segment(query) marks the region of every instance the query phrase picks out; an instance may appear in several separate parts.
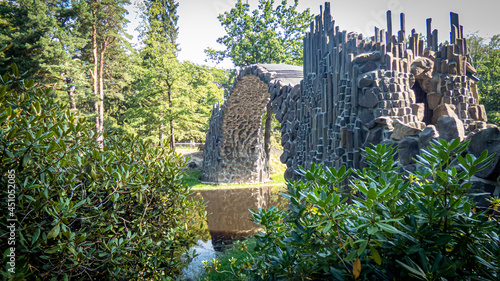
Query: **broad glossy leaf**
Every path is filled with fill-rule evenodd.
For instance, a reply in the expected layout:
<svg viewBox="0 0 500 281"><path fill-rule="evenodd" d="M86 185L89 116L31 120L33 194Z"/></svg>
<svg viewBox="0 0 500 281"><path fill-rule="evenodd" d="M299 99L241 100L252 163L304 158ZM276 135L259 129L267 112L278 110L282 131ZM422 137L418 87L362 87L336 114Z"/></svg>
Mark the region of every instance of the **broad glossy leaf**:
<svg viewBox="0 0 500 281"><path fill-rule="evenodd" d="M333 225L331 221L328 221L324 227L323 226L322 232L325 234L330 231L330 230L332 226Z"/></svg>
<svg viewBox="0 0 500 281"><path fill-rule="evenodd" d="M13 64L12 62L11 67L13 73L16 77L19 76L19 70L16 64L14 62Z"/></svg>

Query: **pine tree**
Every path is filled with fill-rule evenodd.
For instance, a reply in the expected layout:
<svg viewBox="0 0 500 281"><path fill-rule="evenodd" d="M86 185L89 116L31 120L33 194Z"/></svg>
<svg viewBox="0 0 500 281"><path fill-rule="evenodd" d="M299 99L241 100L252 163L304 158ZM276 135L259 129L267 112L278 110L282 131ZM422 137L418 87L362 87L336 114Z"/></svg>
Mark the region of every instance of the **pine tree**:
<svg viewBox="0 0 500 281"><path fill-rule="evenodd" d="M67 77L72 65L71 61L76 57L78 49L84 45L84 41L73 27L76 17L73 1L69 0L21 0L17 1L0 1L0 17L5 27L0 30L0 45L7 45L12 43L12 47L7 51L5 55L12 58L20 69L26 69L30 76L43 83L49 83L57 89L62 89L67 83Z"/></svg>
<svg viewBox="0 0 500 281"><path fill-rule="evenodd" d="M83 0L80 4L80 24L79 26L81 34L85 34L89 39L82 51L84 60L91 64L91 69L89 69L90 78L92 82L91 92L93 93L93 106L95 125L95 131L97 135L97 141L102 145L104 126L104 103L105 95L104 91L108 90L105 86L105 79L106 73L113 73L110 62L112 58L110 50L116 51L122 49L125 43L125 25L128 21L124 18L128 11L123 7L131 2L128 0ZM112 82L107 85L113 85Z"/></svg>
<svg viewBox="0 0 500 281"><path fill-rule="evenodd" d="M173 0L150 0L145 2L144 17L146 25L143 35L145 38L144 42L146 46L143 50L145 67L159 74L164 82L156 85L162 88L158 92L161 107L159 118L159 140L161 144L164 137L164 122L168 121L170 128L170 146L175 147L175 137L174 120L175 114L173 108L173 99L175 84L178 80L179 76L179 63L177 59L178 46L176 42L178 34L178 30L177 23L178 19L177 12L178 3ZM166 106L162 106L166 103Z"/></svg>
<svg viewBox="0 0 500 281"><path fill-rule="evenodd" d="M127 110L125 115L126 121L124 127L125 131L136 132L140 137L151 138L160 142L167 134L166 126L169 130L170 145L174 146L176 141L200 141L204 140L213 103L222 99L224 91L222 87L227 87L230 74L222 70L213 69L188 62L180 63L177 58L178 47L176 41L178 32L176 24L177 20L176 9L178 4L173 1L157 1L146 1L143 11L143 26L142 35L144 46L134 67L134 78L133 89L126 103Z"/></svg>

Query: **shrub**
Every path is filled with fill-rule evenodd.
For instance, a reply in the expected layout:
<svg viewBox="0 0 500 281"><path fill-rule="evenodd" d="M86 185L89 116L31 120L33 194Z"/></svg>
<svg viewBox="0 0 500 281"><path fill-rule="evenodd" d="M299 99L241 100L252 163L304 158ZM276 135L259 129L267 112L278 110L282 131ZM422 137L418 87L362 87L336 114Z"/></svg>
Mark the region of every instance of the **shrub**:
<svg viewBox="0 0 500 281"><path fill-rule="evenodd" d="M256 235L256 245L252 268L243 269L243 274L252 275L255 280L494 280L500 280L500 256L499 223L489 213L476 211L470 198L465 195L471 186L470 176L490 163L492 157L487 157L487 151L477 158L472 155L461 156L468 143L462 143L457 139L449 143L442 140L437 141L417 159L421 169L417 172L406 176L399 172L398 164L394 160L394 149L380 144L373 150L367 147L365 160L369 166L362 170L351 171L343 167L337 170L313 165L309 171L302 169L301 174L307 181L289 182L287 194L283 194L289 201L289 210L273 209L253 211L253 220L262 226L263 231ZM352 172L348 191L344 191L342 185Z"/></svg>
<svg viewBox="0 0 500 281"><path fill-rule="evenodd" d="M190 190L184 183L182 169L186 164L186 159L177 154L165 142L161 147L134 137L105 136L103 151L99 149L90 123L72 113L63 105L56 103L50 96L50 89L44 90L31 80L23 79L13 63L12 72L2 75L0 91L0 125L1 177L0 182L2 187L1 216L2 241L10 235L14 236L14 245L1 244L4 266L9 260L10 246L15 248L15 269L2 268L1 275L16 280L92 280L168 279L177 274L186 263L181 256L188 247L197 241L197 236L188 226L187 216L200 205L188 198ZM7 219L15 219L15 229L9 232ZM15 194L15 200L7 201L9 192Z"/></svg>

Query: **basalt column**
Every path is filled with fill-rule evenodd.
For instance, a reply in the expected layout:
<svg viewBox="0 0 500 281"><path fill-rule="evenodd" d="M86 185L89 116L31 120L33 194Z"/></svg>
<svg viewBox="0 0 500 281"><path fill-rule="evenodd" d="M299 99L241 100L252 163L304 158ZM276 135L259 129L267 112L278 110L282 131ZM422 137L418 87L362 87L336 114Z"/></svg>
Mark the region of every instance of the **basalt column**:
<svg viewBox="0 0 500 281"><path fill-rule="evenodd" d="M406 27L404 14L399 15L399 30L393 29L392 12L387 12L387 31L375 26L373 35L368 38L354 32L342 31L335 23L330 12L330 4L326 3L312 23L304 39L304 79L302 83L302 92L296 105L296 119L291 121L296 138L293 158L288 159L286 178L296 178L299 167L309 168L314 163L337 168L345 165L350 168L362 168L363 148L382 143L388 144L395 143L399 150L399 163L410 171L416 168L413 158L435 138L442 138L448 141L457 137L462 139L488 127L484 107L478 103L478 98L475 73L457 15L451 12L451 23L450 44L438 44L438 32L431 27L432 19L427 19L427 39L421 38L414 28L409 33Z"/></svg>

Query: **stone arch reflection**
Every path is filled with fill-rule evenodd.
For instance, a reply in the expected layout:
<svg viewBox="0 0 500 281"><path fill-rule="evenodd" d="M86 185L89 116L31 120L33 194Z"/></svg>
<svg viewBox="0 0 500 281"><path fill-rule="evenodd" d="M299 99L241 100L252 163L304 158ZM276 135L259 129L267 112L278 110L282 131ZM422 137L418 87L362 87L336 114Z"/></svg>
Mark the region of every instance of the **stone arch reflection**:
<svg viewBox="0 0 500 281"><path fill-rule="evenodd" d="M238 239L256 233L258 226L250 221L251 215L249 209L258 210L259 208L266 209L272 206L281 208L285 207L286 201L283 197L279 195L282 187L253 187L251 188L221 189L213 190L203 190L199 192L207 204L206 210L208 214L208 226L212 241L213 246L216 251L222 251L225 245L230 244L234 239Z"/></svg>

